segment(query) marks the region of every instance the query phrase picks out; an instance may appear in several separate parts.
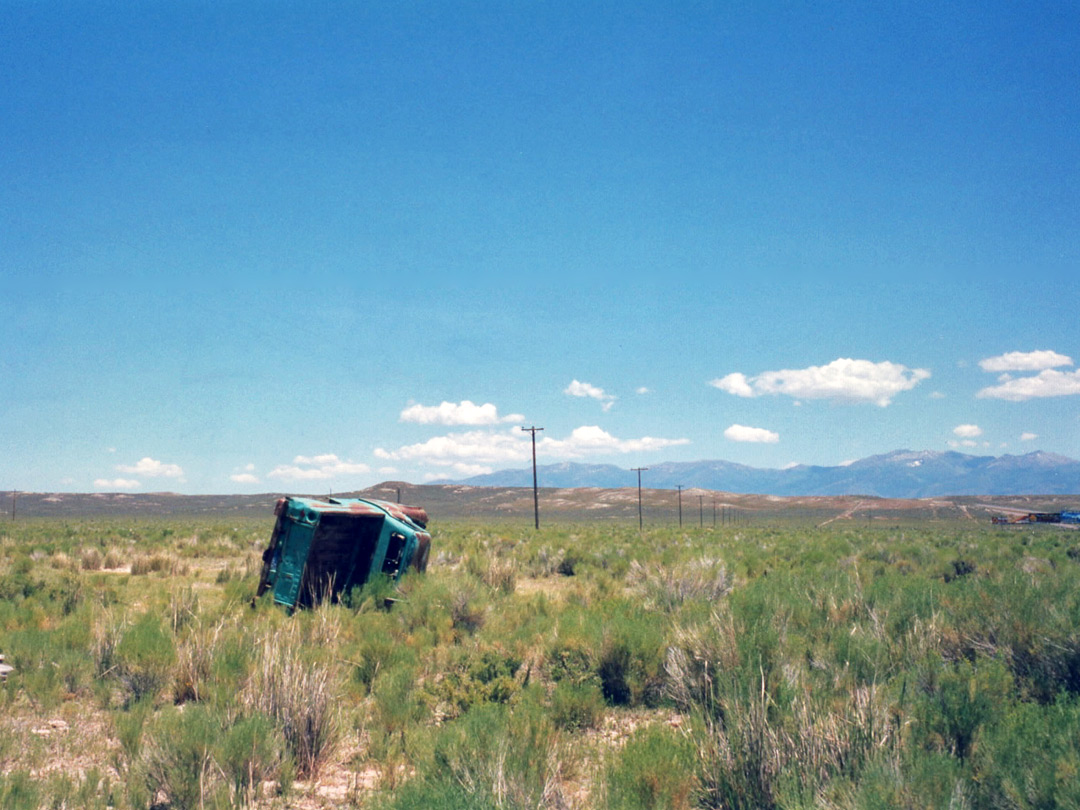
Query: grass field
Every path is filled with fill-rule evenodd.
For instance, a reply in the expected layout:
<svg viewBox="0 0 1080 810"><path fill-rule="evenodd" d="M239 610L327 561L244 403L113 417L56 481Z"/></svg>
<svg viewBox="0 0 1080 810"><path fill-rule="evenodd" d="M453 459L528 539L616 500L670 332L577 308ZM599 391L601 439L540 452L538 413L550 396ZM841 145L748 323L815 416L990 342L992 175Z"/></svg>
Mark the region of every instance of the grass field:
<svg viewBox="0 0 1080 810"><path fill-rule="evenodd" d="M432 562L426 575L408 575L387 609L388 584L376 581L339 603L292 615L252 598L272 517L31 519L0 525L0 650L14 669L0 689L0 808L42 807L739 808L1043 808L1080 806L1080 533L1045 527L998 530L977 521L887 523L879 519L639 529L628 521L552 525L537 532L523 523L434 522Z"/></svg>

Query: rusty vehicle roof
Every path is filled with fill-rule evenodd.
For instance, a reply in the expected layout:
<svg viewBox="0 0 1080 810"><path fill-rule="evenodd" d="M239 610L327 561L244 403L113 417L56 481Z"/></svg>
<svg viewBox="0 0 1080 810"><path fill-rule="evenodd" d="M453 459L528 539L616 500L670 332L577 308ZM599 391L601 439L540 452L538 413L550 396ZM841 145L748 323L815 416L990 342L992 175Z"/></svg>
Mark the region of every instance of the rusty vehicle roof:
<svg viewBox="0 0 1080 810"><path fill-rule="evenodd" d="M346 514L360 516L380 517L388 515L420 530L424 530L427 519L426 511L421 507L403 505L382 500L351 498L331 498L323 499L302 497L280 498L276 512L280 510L286 501L292 501L306 509L322 514Z"/></svg>

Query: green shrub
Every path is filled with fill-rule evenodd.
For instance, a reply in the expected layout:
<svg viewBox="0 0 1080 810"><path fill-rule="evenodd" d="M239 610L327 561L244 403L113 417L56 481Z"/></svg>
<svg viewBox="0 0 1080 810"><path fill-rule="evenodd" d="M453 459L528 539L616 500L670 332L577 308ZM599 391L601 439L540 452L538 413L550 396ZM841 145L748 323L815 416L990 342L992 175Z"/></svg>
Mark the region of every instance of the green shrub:
<svg viewBox="0 0 1080 810"><path fill-rule="evenodd" d="M190 705L182 710L166 708L146 732L142 754L146 786L151 796L163 794L171 810L193 810L204 807L208 800L212 803L215 795L220 796L223 788L213 757L214 747L221 733L221 727L203 706Z"/></svg>
<svg viewBox="0 0 1080 810"><path fill-rule="evenodd" d="M692 742L683 735L663 726L650 726L635 734L617 755L605 773L607 808L611 810L689 810L696 805L696 799L700 791L695 752Z"/></svg>
<svg viewBox="0 0 1080 810"><path fill-rule="evenodd" d="M146 721L153 709L151 701L147 699L138 702L126 710L113 711L112 715L113 731L121 746L114 758L114 764L118 773L127 774L138 760Z"/></svg>
<svg viewBox="0 0 1080 810"><path fill-rule="evenodd" d="M947 753L961 759L967 759L978 731L1012 701L1013 682L1009 672L1002 662L992 659L980 659L974 663L964 660L951 665L941 666L929 661L922 667L919 699L915 708L916 736L927 749Z"/></svg>
<svg viewBox="0 0 1080 810"><path fill-rule="evenodd" d="M155 698L169 682L176 659L176 652L172 637L158 617L148 612L143 614L125 629L113 653L115 659L117 675L130 692L132 701L136 702L146 697Z"/></svg>
<svg viewBox="0 0 1080 810"><path fill-rule="evenodd" d="M546 665L548 676L557 683L566 683L577 686L590 685L599 685L600 680L597 674L592 644L585 638L571 634L565 634L557 637L546 656Z"/></svg>
<svg viewBox="0 0 1080 810"><path fill-rule="evenodd" d="M386 625L369 620L357 648L350 657L353 666L352 673L353 680L362 685L364 695L371 694L377 675L401 661L415 656L392 632Z"/></svg>
<svg viewBox="0 0 1080 810"><path fill-rule="evenodd" d="M0 772L0 806L8 810L37 810L40 806L40 793L37 783L28 772L19 770L7 773Z"/></svg>
<svg viewBox="0 0 1080 810"><path fill-rule="evenodd" d="M393 603L393 598L396 593L396 583L394 579L384 573L378 572L370 577L363 585L352 587L343 599L346 606L351 608L358 613L386 609Z"/></svg>
<svg viewBox="0 0 1080 810"><path fill-rule="evenodd" d="M286 793L291 785L293 767L280 732L269 717L257 714L240 720L227 730L215 748L215 761L229 784L234 803L244 806L252 806L258 797L259 789L263 782L272 781L277 783L279 793Z"/></svg>
<svg viewBox="0 0 1080 810"><path fill-rule="evenodd" d="M1056 703L1049 705L1022 703L1012 707L1003 707L993 722L986 724L978 733L972 754L974 793L978 805L988 807L1035 808L1080 807L1080 701L1062 696Z"/></svg>
<svg viewBox="0 0 1080 810"><path fill-rule="evenodd" d="M565 806L559 785L562 766L559 736L537 695L531 695L514 706L498 704L478 704L457 720L437 730L433 746L432 760L421 778L421 784L427 786L426 796L444 788L454 799L454 806L510 808L508 809ZM468 797L468 804L459 805L456 800Z"/></svg>
<svg viewBox="0 0 1080 810"><path fill-rule="evenodd" d="M664 677L664 634L659 622L659 614L621 603L610 605L613 614L607 621L596 664L596 671L604 698L611 705L657 705L663 697Z"/></svg>
<svg viewBox="0 0 1080 810"><path fill-rule="evenodd" d="M394 792L392 801L386 807L390 810L504 810L505 806L487 793L481 796L454 782L423 779L412 779Z"/></svg>
<svg viewBox="0 0 1080 810"><path fill-rule="evenodd" d="M399 753L404 749L407 734L426 713L424 705L421 701L416 685L416 668L409 663L401 662L386 670L378 676L373 689L373 742L378 744L381 753L395 747Z"/></svg>
<svg viewBox="0 0 1080 810"><path fill-rule="evenodd" d="M551 717L554 724L562 730L571 731L596 728L603 716L605 709L604 699L599 687L592 683L580 684L565 681L557 684L552 694Z"/></svg>
<svg viewBox="0 0 1080 810"><path fill-rule="evenodd" d="M476 704L489 703L506 703L513 699L522 688L516 677L522 661L513 653L500 645L479 644L472 647L456 651L443 676L428 687L435 698L451 716L457 716Z"/></svg>

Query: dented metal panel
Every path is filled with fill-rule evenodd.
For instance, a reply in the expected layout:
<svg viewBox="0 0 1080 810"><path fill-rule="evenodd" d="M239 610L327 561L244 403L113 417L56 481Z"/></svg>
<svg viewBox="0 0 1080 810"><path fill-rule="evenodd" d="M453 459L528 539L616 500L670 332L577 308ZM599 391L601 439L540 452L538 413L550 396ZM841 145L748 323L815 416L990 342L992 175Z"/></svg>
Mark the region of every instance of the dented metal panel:
<svg viewBox="0 0 1080 810"><path fill-rule="evenodd" d="M336 599L354 587L364 584L375 573L383 573L397 581L410 567L422 571L426 568L431 539L426 529L427 514L422 508L365 499L337 499L283 498L274 506L277 520L268 546L263 555L264 564L258 594L273 590L274 601L290 608L315 604L326 598Z"/></svg>

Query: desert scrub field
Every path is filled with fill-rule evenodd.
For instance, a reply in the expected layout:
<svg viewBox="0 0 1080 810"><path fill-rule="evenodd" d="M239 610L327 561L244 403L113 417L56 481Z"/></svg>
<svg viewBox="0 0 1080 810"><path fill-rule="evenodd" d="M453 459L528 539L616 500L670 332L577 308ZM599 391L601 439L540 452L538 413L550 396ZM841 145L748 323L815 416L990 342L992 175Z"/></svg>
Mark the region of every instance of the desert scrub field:
<svg viewBox="0 0 1080 810"><path fill-rule="evenodd" d="M434 523L432 561L427 575L408 574L398 591L377 580L338 603L290 615L264 600L252 605L260 559L273 521L20 521L0 527L0 650L14 670L0 689L0 808L388 807L393 808L1048 808L1080 805L1080 533L1051 528L738 527L637 530L637 526L552 526Z"/></svg>

